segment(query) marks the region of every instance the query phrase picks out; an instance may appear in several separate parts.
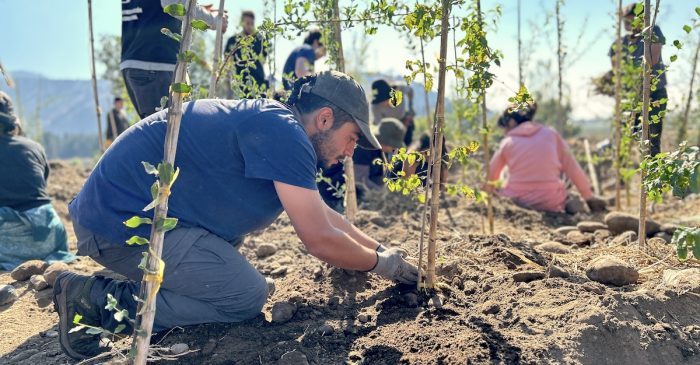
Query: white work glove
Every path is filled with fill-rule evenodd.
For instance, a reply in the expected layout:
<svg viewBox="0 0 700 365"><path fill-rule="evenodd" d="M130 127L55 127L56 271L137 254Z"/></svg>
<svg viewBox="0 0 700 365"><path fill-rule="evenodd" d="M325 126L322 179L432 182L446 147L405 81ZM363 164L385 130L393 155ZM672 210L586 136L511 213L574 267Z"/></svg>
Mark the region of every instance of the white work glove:
<svg viewBox="0 0 700 365"><path fill-rule="evenodd" d="M405 255L405 251L395 248L388 249L384 249L381 253L377 249L377 262L374 268L369 271L379 275L385 278L408 284L417 282L418 278L418 271L416 266L408 262L404 259Z"/></svg>

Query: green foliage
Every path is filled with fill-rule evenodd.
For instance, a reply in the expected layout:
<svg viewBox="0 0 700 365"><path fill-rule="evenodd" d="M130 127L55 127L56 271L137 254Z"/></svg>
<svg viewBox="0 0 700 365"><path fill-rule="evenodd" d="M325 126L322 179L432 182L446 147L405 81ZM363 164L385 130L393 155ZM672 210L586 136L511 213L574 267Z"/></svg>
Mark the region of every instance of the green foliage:
<svg viewBox="0 0 700 365"><path fill-rule="evenodd" d="M642 161L640 168L644 169L647 173L642 183L646 190L649 199L660 203L663 199L663 194L671 191L674 196L682 198L691 193L697 193L700 186L700 149L697 147L688 147L685 142L680 145L678 150L671 152L663 152L653 157L649 156Z"/></svg>
<svg viewBox="0 0 700 365"><path fill-rule="evenodd" d="M125 225L130 228L136 228L143 224L152 224L152 220L150 218L134 216L123 223Z"/></svg>
<svg viewBox="0 0 700 365"><path fill-rule="evenodd" d="M195 29L202 31L205 31L210 28L209 27L207 23L205 21L197 19L191 21L191 26Z"/></svg>
<svg viewBox="0 0 700 365"><path fill-rule="evenodd" d="M177 33L173 33L173 32L166 28L161 28L161 33L178 42L180 42L182 41L182 37L181 35Z"/></svg>
<svg viewBox="0 0 700 365"><path fill-rule="evenodd" d="M127 245L139 245L137 246L148 244L149 242L149 240L145 238L138 236L133 236L126 241Z"/></svg>
<svg viewBox="0 0 700 365"><path fill-rule="evenodd" d="M528 107L534 103L534 99L525 85L521 85L518 91L514 97L508 98L508 101L513 104L515 104L515 107L513 109L518 111Z"/></svg>
<svg viewBox="0 0 700 365"><path fill-rule="evenodd" d="M693 228L687 227L678 227L674 233L671 243L676 246L677 254L680 261L684 261L687 260L689 251L695 259L700 260L700 227Z"/></svg>
<svg viewBox="0 0 700 365"><path fill-rule="evenodd" d="M185 83L175 83L171 85L171 88L172 92L184 94L188 94L192 91L192 87L189 85Z"/></svg>
<svg viewBox="0 0 700 365"><path fill-rule="evenodd" d="M163 9L164 12L174 17L183 17L185 14L185 10L186 12L185 6L182 4L172 4L165 6Z"/></svg>

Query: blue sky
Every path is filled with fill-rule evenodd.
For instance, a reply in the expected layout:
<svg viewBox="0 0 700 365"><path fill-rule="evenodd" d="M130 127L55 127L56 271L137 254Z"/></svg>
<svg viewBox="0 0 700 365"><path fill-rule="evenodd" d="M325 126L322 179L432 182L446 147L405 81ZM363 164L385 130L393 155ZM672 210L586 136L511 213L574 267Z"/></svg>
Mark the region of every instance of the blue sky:
<svg viewBox="0 0 700 365"><path fill-rule="evenodd" d="M0 13L4 15L0 30L7 37L0 45L0 58L7 69L36 72L53 79L86 79L90 77L87 8L87 0L58 1L54 0L0 0ZM568 47L569 59L578 59L565 69L567 92L574 105L574 118L607 117L612 109L612 100L591 94L590 78L603 73L610 68L607 51L614 37L613 13L617 0L567 0L562 11L566 21L564 42ZM553 13L555 0L522 0L522 32L526 47L532 48L528 70L544 69L548 61L552 63L547 72L541 72L526 79L531 88L553 93L556 86L555 41L553 17L547 23L548 13ZM501 109L517 84L517 47L516 0L483 0L483 9L492 9L499 3L503 8L497 29L491 31L489 39L493 46L504 53L503 65L492 69L499 80L489 92L488 103L490 108ZM368 43L364 66L366 71L385 72L400 75L405 73L405 60L420 57L411 53L398 33L390 29L381 29L375 36L365 36L361 27L344 32L345 56L351 61L356 60L350 53L364 41ZM696 2L684 0L662 1L658 22L669 41L677 38L686 43L686 36L681 27L690 22ZM102 34L121 34L120 0L93 0L93 11L96 39ZM670 108L680 105L682 95L686 93L691 47L687 47L678 53L679 61L673 64L669 76ZM255 10L260 20L265 13L263 1L235 1L228 1L226 8L230 15L228 37L236 30L241 9ZM279 71L287 53L302 40L292 41L280 38L277 43L277 66ZM427 57L434 62L438 51L438 40L427 45ZM676 53L670 45L664 48L664 59L668 62L670 55ZM278 14L282 13L283 0L277 0ZM341 7L350 2L341 0ZM583 28L585 34L579 38Z"/></svg>

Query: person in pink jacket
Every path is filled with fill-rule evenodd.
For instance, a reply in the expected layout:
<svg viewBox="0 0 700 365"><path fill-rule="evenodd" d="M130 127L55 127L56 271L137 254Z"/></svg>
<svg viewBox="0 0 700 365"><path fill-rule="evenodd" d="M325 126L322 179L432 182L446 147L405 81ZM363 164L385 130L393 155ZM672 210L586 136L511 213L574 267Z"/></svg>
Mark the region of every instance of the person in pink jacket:
<svg viewBox="0 0 700 365"><path fill-rule="evenodd" d="M562 172L571 180L592 211L605 210L605 202L594 195L584 172L575 159L563 138L554 130L532 120L537 108L535 103L517 110L512 106L508 108L498 122L499 126L505 129L505 137L490 162L489 180L492 191L493 182L499 180L504 168L508 167L508 174L504 186L496 193L510 198L516 203L525 207L542 211L560 212L564 211L567 198L567 192L562 176Z"/></svg>

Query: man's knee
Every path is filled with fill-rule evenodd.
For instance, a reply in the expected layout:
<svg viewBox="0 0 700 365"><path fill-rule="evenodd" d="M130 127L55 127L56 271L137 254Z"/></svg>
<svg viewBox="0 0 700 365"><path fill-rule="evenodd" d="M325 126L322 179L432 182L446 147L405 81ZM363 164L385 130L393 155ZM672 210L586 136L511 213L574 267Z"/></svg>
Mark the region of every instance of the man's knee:
<svg viewBox="0 0 700 365"><path fill-rule="evenodd" d="M259 314L267 300L269 289L268 283L260 273L256 272L255 275L249 275L245 283L237 282L239 283L232 282L232 285L238 286L242 284L246 286L242 289L238 287L234 296L227 298L222 298L222 300L217 306L223 314L230 318L232 322L242 321L248 319L253 318Z"/></svg>

